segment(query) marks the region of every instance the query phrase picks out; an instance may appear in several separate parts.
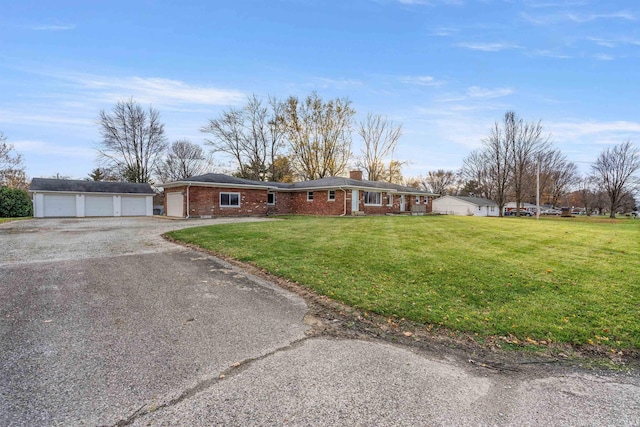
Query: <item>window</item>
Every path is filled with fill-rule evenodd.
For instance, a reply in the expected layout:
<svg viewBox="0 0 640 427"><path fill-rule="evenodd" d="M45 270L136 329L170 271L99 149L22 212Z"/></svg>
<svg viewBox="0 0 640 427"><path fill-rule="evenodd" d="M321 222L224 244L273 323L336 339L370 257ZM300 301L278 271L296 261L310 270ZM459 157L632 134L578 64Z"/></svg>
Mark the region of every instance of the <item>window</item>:
<svg viewBox="0 0 640 427"><path fill-rule="evenodd" d="M267 204L270 205L275 205L276 195L276 194L272 192L268 192L268 197Z"/></svg>
<svg viewBox="0 0 640 427"><path fill-rule="evenodd" d="M382 193L380 192L371 192L365 191L364 194L364 204L367 205L376 205L381 206L382 204Z"/></svg>
<svg viewBox="0 0 640 427"><path fill-rule="evenodd" d="M314 196L314 192L312 191L308 191L307 194L307 201L313 201Z"/></svg>
<svg viewBox="0 0 640 427"><path fill-rule="evenodd" d="M420 204L420 196L416 196L416 204Z"/></svg>
<svg viewBox="0 0 640 427"><path fill-rule="evenodd" d="M240 207L240 193L227 193L221 192L220 195L220 206L221 208L228 207Z"/></svg>
<svg viewBox="0 0 640 427"><path fill-rule="evenodd" d="M393 204L393 196L394 195L390 194L385 195L387 196L387 204L388 206L392 206Z"/></svg>
<svg viewBox="0 0 640 427"><path fill-rule="evenodd" d="M328 193L328 201L335 201L335 190L329 190Z"/></svg>

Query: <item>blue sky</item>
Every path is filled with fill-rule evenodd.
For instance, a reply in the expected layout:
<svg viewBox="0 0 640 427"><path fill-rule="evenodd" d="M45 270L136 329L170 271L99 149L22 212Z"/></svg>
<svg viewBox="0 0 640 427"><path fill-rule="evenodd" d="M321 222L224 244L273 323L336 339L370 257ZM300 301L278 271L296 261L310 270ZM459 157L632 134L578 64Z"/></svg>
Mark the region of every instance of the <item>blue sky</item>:
<svg viewBox="0 0 640 427"><path fill-rule="evenodd" d="M24 1L3 3L0 20L0 128L25 158L29 177L60 174L83 179L95 166L99 129L96 122L100 109L110 109L118 100L130 97L159 110L170 142L184 137L202 145L205 141L199 129L225 107L242 105L249 94L304 97L315 89L324 98L349 96L360 120L369 112L383 114L404 128L395 158L410 161L403 171L406 176L424 175L428 170L460 168L463 158L481 143L492 124L508 110L514 110L527 121L541 120L558 148L585 171L603 148L629 139L640 144L640 2L634 1L558 0L404 0L168 1ZM358 153L360 142L354 133L353 151Z"/></svg>

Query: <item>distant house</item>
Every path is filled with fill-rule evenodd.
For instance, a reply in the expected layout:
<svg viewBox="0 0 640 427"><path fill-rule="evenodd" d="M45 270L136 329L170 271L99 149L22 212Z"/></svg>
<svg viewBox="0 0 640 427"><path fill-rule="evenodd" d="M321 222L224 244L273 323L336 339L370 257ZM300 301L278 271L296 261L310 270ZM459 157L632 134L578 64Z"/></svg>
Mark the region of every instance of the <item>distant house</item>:
<svg viewBox="0 0 640 427"><path fill-rule="evenodd" d="M155 193L149 184L118 182L90 181L37 178L33 178L28 191L33 194L34 217L103 217L136 216L153 216L153 197Z"/></svg>
<svg viewBox="0 0 640 427"><path fill-rule="evenodd" d="M535 204L527 203L521 203L520 206L520 212L524 211L529 213L533 215L535 215L537 210L537 206ZM513 213L511 212L516 213L517 207L516 202L509 202L505 204L504 209L504 214Z"/></svg>
<svg viewBox="0 0 640 427"><path fill-rule="evenodd" d="M499 216L499 212L498 205L493 201L486 199L474 197L452 196L444 196L433 200L432 204L433 208L432 209L433 213L469 216Z"/></svg>
<svg viewBox="0 0 640 427"><path fill-rule="evenodd" d="M336 216L351 215L379 215L397 213L425 214L431 211L431 204L434 194L417 189L384 182L363 180L361 171L351 171L350 178L338 177L329 177L317 180L289 183L253 181L221 174L208 174L191 177L187 179L163 184L165 192L165 211L168 217L252 216L279 214L330 215Z"/></svg>

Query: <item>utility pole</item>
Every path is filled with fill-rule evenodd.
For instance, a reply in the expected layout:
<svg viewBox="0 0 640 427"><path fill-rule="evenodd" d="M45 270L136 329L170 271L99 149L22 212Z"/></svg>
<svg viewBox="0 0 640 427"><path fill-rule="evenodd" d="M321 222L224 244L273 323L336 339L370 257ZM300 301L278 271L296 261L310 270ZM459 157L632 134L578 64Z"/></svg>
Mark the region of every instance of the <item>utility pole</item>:
<svg viewBox="0 0 640 427"><path fill-rule="evenodd" d="M540 216L540 161L538 158L536 173L536 219L539 220Z"/></svg>

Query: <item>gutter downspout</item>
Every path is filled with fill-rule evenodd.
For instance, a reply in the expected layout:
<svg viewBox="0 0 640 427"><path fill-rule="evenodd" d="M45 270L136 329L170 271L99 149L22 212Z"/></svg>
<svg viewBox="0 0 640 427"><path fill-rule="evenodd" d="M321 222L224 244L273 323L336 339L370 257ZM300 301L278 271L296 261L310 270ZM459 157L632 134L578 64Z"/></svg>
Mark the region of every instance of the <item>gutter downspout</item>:
<svg viewBox="0 0 640 427"><path fill-rule="evenodd" d="M346 216L347 212L346 192L346 190L340 187L339 188L342 192L343 190L344 208L344 213L339 217L343 217Z"/></svg>
<svg viewBox="0 0 640 427"><path fill-rule="evenodd" d="M190 184L187 185L186 194L187 199L186 202L186 206L187 210L186 215L186 219L188 219L190 218L189 211L190 213L189 209L190 205L189 204L189 192Z"/></svg>

